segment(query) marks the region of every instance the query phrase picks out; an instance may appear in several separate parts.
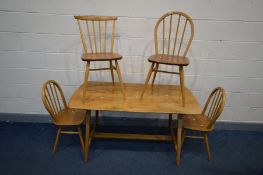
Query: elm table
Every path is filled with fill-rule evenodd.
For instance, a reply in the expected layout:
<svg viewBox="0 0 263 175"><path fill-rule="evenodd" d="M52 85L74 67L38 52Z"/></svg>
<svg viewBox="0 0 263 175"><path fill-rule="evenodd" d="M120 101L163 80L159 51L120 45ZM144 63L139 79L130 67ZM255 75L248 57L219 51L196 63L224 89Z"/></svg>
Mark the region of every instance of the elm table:
<svg viewBox="0 0 263 175"><path fill-rule="evenodd" d="M115 84L113 87L112 83L105 82L89 82L89 86L87 91L87 95L84 101L82 97L83 93L83 84L75 91L70 100L69 107L76 109L86 110L86 128L84 154L84 160L87 161L89 149L92 138L106 138L129 139L151 140L172 141L176 151L176 161L178 166L180 163L181 144L182 130L182 119L178 116L177 137L172 126L172 114L196 114L201 113L200 105L190 90L185 87L185 106L183 107L181 100L180 87L173 85L154 85L154 87L149 86L150 90L146 91L144 98L140 101L140 95L144 85L142 84L124 84L126 99L123 99L119 86ZM95 131L97 123L97 116L96 118L94 126L91 131L90 120L91 110L108 111L142 112L143 113L154 113L167 114L169 117L169 128L172 135L157 135L135 134L105 133Z"/></svg>

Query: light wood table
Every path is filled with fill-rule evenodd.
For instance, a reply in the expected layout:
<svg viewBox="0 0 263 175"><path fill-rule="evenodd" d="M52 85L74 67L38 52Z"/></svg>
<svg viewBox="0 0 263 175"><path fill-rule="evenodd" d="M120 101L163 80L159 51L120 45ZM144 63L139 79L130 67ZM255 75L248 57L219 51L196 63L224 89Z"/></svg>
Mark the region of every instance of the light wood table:
<svg viewBox="0 0 263 175"><path fill-rule="evenodd" d="M172 85L154 85L154 87L149 86L150 90L146 91L144 98L140 101L140 95L143 88L143 84L124 84L126 99L123 99L121 93L120 86L115 84L113 87L112 83L100 82L89 82L89 86L87 91L87 95L84 101L82 97L83 93L83 85L76 90L70 100L69 107L77 109L87 110L86 121L86 130L85 139L84 158L87 162L89 149L92 138L107 138L130 139L152 140L173 141L176 152L176 161L178 166L180 163L181 144L182 128L182 121L180 117L178 119L177 136L176 138L172 124L172 114L194 114L201 113L201 109L198 102L191 92L191 91L185 88L185 105L183 108L180 92L180 87ZM90 116L91 110L110 111L140 112L153 113L169 114L169 128L172 135L156 135L134 134L106 133L94 132L97 124L97 118L92 131L90 124Z"/></svg>

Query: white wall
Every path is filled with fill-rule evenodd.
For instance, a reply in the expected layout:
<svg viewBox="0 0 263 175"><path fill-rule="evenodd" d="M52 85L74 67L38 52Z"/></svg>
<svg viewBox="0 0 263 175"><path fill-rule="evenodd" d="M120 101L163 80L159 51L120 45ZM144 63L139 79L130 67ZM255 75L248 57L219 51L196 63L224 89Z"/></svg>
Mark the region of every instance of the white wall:
<svg viewBox="0 0 263 175"><path fill-rule="evenodd" d="M174 10L186 12L193 18L196 30L194 40L188 55L191 62L186 69L186 84L195 94L203 105L205 100L212 89L219 85L225 87L228 93L227 104L223 114L220 120L258 122L263 122L263 10L263 0L257 0L145 0L140 1L120 0L39 0L0 0L0 113L45 113L40 97L41 85L46 79L55 79L61 84L68 98L73 91L83 81L83 63L80 59L81 45L79 34L73 15L113 15L120 16L117 25L119 38L117 45L117 49L124 57L121 63L122 74L125 82L144 82L149 65L147 61L147 56L153 53L153 28L158 17L167 12ZM177 82L177 77L162 75L158 77L159 83ZM109 73L96 73L91 75L93 80L110 80Z"/></svg>

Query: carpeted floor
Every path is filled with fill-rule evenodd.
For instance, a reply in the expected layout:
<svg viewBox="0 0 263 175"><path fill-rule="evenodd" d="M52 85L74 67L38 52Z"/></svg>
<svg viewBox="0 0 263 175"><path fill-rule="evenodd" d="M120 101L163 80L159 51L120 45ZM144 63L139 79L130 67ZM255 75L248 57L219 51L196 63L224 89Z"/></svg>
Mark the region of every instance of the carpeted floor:
<svg viewBox="0 0 263 175"><path fill-rule="evenodd" d="M16 174L23 175L50 175L54 174L61 175L79 175L83 174L92 175L108 175L112 174L117 175L157 175L173 174L210 175L214 174L223 175L255 175L260 174L263 167L263 132L227 131L219 130L212 132L209 136L209 140L212 153L212 161L208 161L203 142L199 140L186 140L183 146L182 153L182 163L178 168L175 163L175 154L172 143L168 142L137 141L123 140L103 140L99 139L93 140L89 156L89 161L85 164L78 137L74 135L62 135L59 144L57 153L52 157L51 150L56 132L56 127L51 124L19 123L8 123L0 122L0 137L1 141L0 148L0 175L12 175ZM130 131L153 132L166 132L164 128L115 127L101 127L100 130L115 131Z"/></svg>

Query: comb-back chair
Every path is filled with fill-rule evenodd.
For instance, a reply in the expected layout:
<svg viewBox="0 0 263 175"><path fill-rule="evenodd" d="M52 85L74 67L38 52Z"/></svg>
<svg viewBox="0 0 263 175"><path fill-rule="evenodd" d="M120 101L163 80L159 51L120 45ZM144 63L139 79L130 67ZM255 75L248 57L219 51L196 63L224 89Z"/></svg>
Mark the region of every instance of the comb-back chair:
<svg viewBox="0 0 263 175"><path fill-rule="evenodd" d="M113 70L116 70L120 84L120 87L123 98L125 99L125 95L120 68L118 62L123 57L119 53L113 52L114 47L115 33L115 27L116 21L118 17L112 16L73 16L77 21L80 34L84 52L81 56L81 59L86 62L86 69L85 73L84 82L83 99L85 99L88 86L89 72L92 71L110 70L113 86L114 84L114 74ZM90 62L96 62L99 61L109 61L109 67L103 68L90 68ZM113 61L115 64L114 66Z"/></svg>

